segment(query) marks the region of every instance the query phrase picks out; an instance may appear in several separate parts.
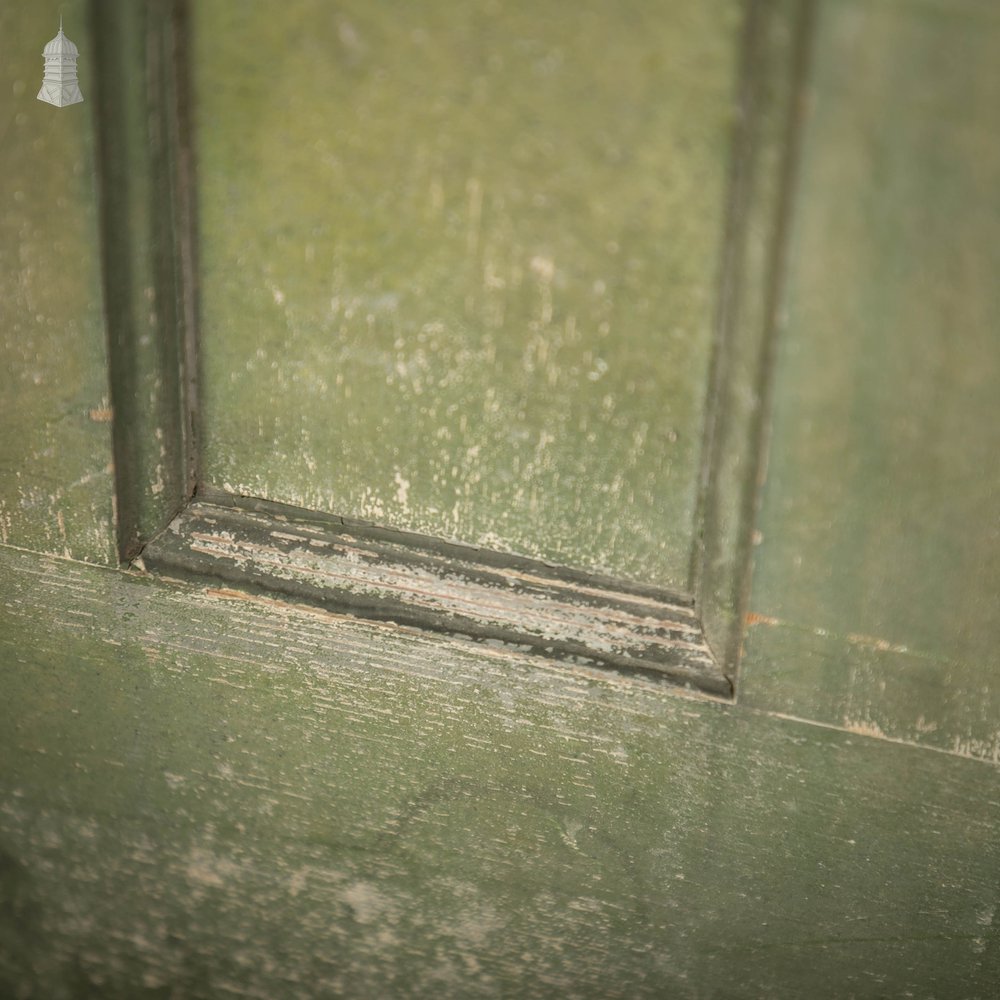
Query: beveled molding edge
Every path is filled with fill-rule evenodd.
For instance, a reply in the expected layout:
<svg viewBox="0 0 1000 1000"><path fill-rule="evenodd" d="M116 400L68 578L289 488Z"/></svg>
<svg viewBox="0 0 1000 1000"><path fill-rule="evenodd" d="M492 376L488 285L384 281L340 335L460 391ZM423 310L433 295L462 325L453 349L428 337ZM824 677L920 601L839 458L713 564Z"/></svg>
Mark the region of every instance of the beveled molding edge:
<svg viewBox="0 0 1000 1000"><path fill-rule="evenodd" d="M665 591L557 566L538 560L501 553L202 487L196 496L143 551L132 567L158 575L202 584L225 583L244 591L368 620L391 622L564 662L653 677L724 698L732 698L733 685L720 669L706 641L692 599Z"/></svg>

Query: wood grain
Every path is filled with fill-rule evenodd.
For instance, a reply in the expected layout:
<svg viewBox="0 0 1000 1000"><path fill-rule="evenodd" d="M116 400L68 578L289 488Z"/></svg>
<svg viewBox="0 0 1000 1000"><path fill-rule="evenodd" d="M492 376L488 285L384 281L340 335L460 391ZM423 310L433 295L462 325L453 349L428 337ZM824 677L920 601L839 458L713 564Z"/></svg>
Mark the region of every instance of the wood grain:
<svg viewBox="0 0 1000 1000"><path fill-rule="evenodd" d="M673 694L661 685L566 667L433 636L158 583L112 571L0 549L0 985L6 995L134 997L499 996L741 998L933 998L990 996L1000 973L996 913L1000 809L993 766Z"/></svg>

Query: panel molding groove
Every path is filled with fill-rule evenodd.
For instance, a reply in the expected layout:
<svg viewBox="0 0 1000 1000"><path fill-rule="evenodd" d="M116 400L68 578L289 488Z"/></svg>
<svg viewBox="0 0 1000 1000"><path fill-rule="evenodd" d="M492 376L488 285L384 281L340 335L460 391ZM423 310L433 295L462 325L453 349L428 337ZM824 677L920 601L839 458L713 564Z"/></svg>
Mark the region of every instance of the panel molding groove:
<svg viewBox="0 0 1000 1000"><path fill-rule="evenodd" d="M526 558L498 553L271 502L205 489L148 545L133 566L162 576L206 583L225 583L256 594L279 595L288 601L373 620L385 620L587 666L601 666L662 678L728 698L733 687L715 662L690 599L646 586L625 583Z"/></svg>
<svg viewBox="0 0 1000 1000"><path fill-rule="evenodd" d="M818 0L751 0L747 7L726 221L722 248L716 319L716 338L708 389L710 402L705 423L701 481L690 577L707 636L726 674L737 676L749 604L754 536L767 458L771 404L771 375L780 328L779 306L783 294L788 243Z"/></svg>
<svg viewBox="0 0 1000 1000"><path fill-rule="evenodd" d="M105 324L107 329L115 479L116 525L119 560L126 563L191 499L197 482L197 348L196 344L194 174L187 51L187 4L182 0L90 0L89 25L95 48L95 110Z"/></svg>

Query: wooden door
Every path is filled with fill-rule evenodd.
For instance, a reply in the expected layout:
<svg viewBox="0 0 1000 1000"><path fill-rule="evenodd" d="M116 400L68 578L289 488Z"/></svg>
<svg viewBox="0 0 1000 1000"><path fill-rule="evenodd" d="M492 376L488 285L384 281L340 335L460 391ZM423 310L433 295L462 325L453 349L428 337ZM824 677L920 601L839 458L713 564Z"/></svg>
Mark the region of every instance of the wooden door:
<svg viewBox="0 0 1000 1000"><path fill-rule="evenodd" d="M0 992L17 997L142 996L991 997L999 984L997 819L998 392L996 46L1000 22L987 2L825 0L602 5L193 5L64 3L65 30L79 44L83 104L59 110L34 100L39 53L58 17L22 4L0 14L10 56L0 94L3 416L0 438Z"/></svg>

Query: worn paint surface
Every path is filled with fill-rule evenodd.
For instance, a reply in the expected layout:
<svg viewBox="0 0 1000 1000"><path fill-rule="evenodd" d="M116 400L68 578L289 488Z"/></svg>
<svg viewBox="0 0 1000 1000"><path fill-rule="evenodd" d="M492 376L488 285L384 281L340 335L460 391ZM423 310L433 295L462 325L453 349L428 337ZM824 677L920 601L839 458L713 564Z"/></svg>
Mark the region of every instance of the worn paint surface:
<svg viewBox="0 0 1000 1000"><path fill-rule="evenodd" d="M0 995L52 997L372 995L753 998L991 998L1000 979L996 767L968 756L996 758L995 551L989 505L995 491L994 309L995 213L969 210L995 199L995 140L981 126L998 101L984 50L996 36L993 8L975 3L844 3L824 5L788 308L772 460L741 706L729 707L573 666L224 592L206 591L0 547ZM4 267L3 376L3 528L7 542L103 561L111 554L108 400L91 392L104 376L98 325L74 327L95 301L96 261L65 240L88 212L58 216L59 285L37 284L38 242L56 224L37 196L59 155L25 166L6 138L0 154L19 180L0 218ZM400 95L368 68L383 39L368 13L341 8L317 29L293 3L283 48L317 54L310 72L258 61L268 37L253 8L220 39L248 97L270 96L239 121L249 151L280 135L281 107L311 108L298 82L333 84L337 100L360 92L374 110ZM532 246L530 218L509 242L461 252L479 181L490 176L459 140L479 128L474 91L460 131L423 125L422 164L441 164L441 221L407 249L384 239L379 258L465 265L449 321L431 345L457 355L465 298L491 246ZM250 156L228 179L240 196L251 251L270 195L286 207L249 277L298 247L305 268L241 302L261 367L288 354L265 338L275 316L297 335L317 318L305 309L315 277L295 228L295 188L255 189L253 177L276 181ZM255 446L276 469L319 462L300 436L273 434L313 396L311 367L285 367L269 397L239 358L231 399L268 405L232 410L233 425L274 418ZM553 327L564 305L559 256L534 249L506 314L540 324L549 273ZM378 469L400 511L418 496L409 477L384 464L384 441L360 419L337 461ZM552 496L582 496L572 533L621 555L586 517L591 502L631 531L627 515L590 497L615 449L599 436L590 473ZM379 387L397 352L375 308L369 341L366 313L337 321L387 365L357 384ZM659 46L667 61L649 79L695 80L731 63ZM342 303L393 291L386 285L352 285L367 243L343 251ZM312 152L349 156L321 130L283 153L309 177ZM541 95L572 58L568 40L561 64L521 64ZM336 222L356 234L369 180L365 172ZM339 135L406 144L405 129L379 135L370 120ZM16 75L0 98L63 117L18 88ZM63 150L52 133L35 133L41 151L88 149L85 129ZM5 51L31 18L4 11ZM612 58L591 68L594 94L607 92ZM762 713L754 704L851 730L838 731ZM513 469L517 448L502 442L491 469ZM511 285L469 307L480 323ZM348 410L321 410L311 417L324 432ZM520 374L496 412L517 413ZM719 6L675 7L695 19L716 17ZM48 289L34 326L18 317ZM370 210L384 223L409 195ZM541 189L565 208L573 185ZM394 398L387 388L364 404L378 413ZM476 67L489 61L455 43L450 49ZM615 309L643 311L615 291ZM484 234L491 190L481 186ZM572 374L572 350L554 369ZM364 166L368 148L345 147ZM219 3L198 17L226 16Z"/></svg>
<svg viewBox="0 0 1000 1000"><path fill-rule="evenodd" d="M238 5L212 0L195 5L196 78L203 280L204 478L214 486L675 588L687 587L740 27L740 5L734 0L678 0L670 5L582 3L571 11L532 3L321 4L312 0Z"/></svg>
<svg viewBox="0 0 1000 1000"><path fill-rule="evenodd" d="M166 576L225 584L280 600L302 603L365 618L411 625L578 664L601 665L630 672L638 671L728 697L733 689L712 658L690 599L648 588L624 588L616 581L577 574L536 561L499 556L466 546L442 545L438 540L365 525L278 504L221 495L214 502L194 501L146 548L136 565Z"/></svg>
<svg viewBox="0 0 1000 1000"><path fill-rule="evenodd" d="M80 49L78 68L84 103L60 109L36 100L42 74L42 47L57 33L59 21L55 6L14 3L0 7L0 37L4 38L0 74L0 430L0 542L102 563L113 559L111 419L102 310L91 96L93 61L86 26L86 4L72 1L61 5L66 31Z"/></svg>
<svg viewBox="0 0 1000 1000"><path fill-rule="evenodd" d="M551 666L430 636L237 600L9 550L0 550L0 848L0 981L5 995L134 997L177 994L191 997L448 996L756 998L990 997L1000 971L996 922L999 808L994 766L669 694L663 687Z"/></svg>
<svg viewBox="0 0 1000 1000"><path fill-rule="evenodd" d="M992 3L871 4L846 0L821 6L790 260L789 283L776 373L773 440L756 556L752 609L756 616L747 639L740 698L757 705L997 759L1000 749L1000 462L1000 134L995 123L1000 91L995 59L1000 40L1000 10Z"/></svg>

